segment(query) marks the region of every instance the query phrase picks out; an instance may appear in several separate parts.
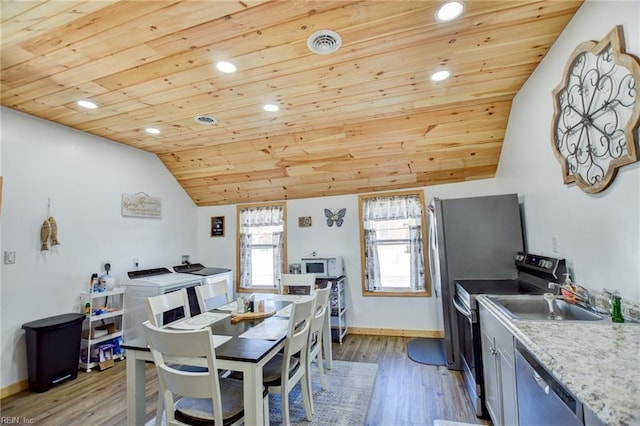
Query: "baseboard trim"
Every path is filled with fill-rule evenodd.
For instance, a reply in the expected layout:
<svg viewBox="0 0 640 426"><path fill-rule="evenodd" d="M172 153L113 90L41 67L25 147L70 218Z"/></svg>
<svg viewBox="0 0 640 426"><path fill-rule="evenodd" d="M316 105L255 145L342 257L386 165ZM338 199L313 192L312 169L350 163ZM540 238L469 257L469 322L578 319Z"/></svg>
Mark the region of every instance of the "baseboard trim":
<svg viewBox="0 0 640 426"><path fill-rule="evenodd" d="M10 385L1 389L0 390L0 400L10 396L18 393L29 388L28 380L23 380L16 383Z"/></svg>
<svg viewBox="0 0 640 426"><path fill-rule="evenodd" d="M438 338L443 338L443 332L435 330L421 330L399 329L375 328L348 327L348 334L361 335L374 335L396 337L415 337Z"/></svg>

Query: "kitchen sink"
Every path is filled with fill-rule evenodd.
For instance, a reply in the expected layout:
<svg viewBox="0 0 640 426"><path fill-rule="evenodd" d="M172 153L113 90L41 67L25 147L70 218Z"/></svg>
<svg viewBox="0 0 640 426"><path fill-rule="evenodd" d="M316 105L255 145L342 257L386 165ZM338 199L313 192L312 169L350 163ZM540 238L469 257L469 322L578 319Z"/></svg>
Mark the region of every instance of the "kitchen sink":
<svg viewBox="0 0 640 426"><path fill-rule="evenodd" d="M555 318L549 316L550 311L548 304L542 295L521 295L517 296L488 296L489 299L494 302L500 310L512 319L531 320L560 321L595 321L602 320L603 316L589 310L579 305L569 303L560 298L556 298L552 301Z"/></svg>

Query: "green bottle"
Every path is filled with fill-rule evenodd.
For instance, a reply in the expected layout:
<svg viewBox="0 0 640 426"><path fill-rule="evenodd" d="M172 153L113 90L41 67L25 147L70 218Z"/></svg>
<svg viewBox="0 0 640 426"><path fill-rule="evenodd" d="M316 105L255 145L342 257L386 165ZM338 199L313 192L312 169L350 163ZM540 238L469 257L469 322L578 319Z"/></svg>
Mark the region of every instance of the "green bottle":
<svg viewBox="0 0 640 426"><path fill-rule="evenodd" d="M621 297L616 293L612 293L610 300L610 308L611 318L613 322L619 323L623 323L624 319L622 314L621 301Z"/></svg>

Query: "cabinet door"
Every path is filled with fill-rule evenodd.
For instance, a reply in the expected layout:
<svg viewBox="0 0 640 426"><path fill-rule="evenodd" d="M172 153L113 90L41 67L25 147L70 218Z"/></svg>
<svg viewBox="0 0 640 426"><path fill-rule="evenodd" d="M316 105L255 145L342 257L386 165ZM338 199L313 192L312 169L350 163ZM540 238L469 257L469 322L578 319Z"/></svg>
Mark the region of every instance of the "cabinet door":
<svg viewBox="0 0 640 426"><path fill-rule="evenodd" d="M496 354L495 338L484 330L481 331L482 339L482 354L484 371L485 399L485 404L490 416L493 421L495 426L503 426L501 411L501 394L499 368L499 358Z"/></svg>
<svg viewBox="0 0 640 426"><path fill-rule="evenodd" d="M499 350L500 368L502 395L502 413L505 426L506 425L518 426L517 400L515 370L512 359L513 354L505 353L505 350L509 350L513 351L513 346L502 349Z"/></svg>

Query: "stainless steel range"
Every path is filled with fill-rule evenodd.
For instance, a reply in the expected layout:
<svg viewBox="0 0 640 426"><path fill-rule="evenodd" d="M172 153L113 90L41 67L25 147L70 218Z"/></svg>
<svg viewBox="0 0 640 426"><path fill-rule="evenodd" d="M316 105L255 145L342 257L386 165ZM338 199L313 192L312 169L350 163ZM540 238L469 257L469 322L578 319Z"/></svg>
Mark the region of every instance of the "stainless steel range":
<svg viewBox="0 0 640 426"><path fill-rule="evenodd" d="M520 252L516 255L515 264L518 272L517 279L472 279L456 280L456 293L452 303L457 313L458 338L462 367L466 388L478 416L487 418L484 400L484 379L482 363L480 326L476 296L480 294L505 295L530 294L542 294L549 291L547 286L550 281L559 282L566 271L565 260L527 253Z"/></svg>

